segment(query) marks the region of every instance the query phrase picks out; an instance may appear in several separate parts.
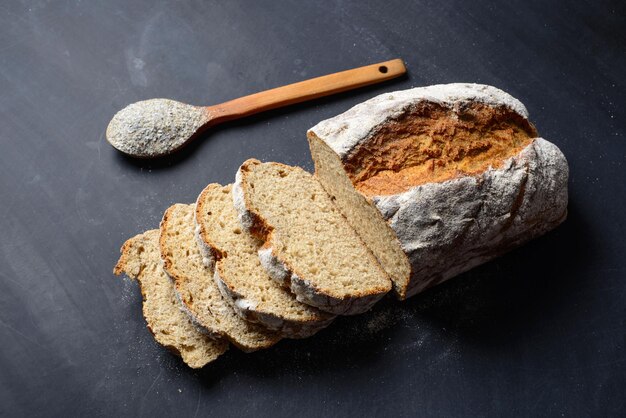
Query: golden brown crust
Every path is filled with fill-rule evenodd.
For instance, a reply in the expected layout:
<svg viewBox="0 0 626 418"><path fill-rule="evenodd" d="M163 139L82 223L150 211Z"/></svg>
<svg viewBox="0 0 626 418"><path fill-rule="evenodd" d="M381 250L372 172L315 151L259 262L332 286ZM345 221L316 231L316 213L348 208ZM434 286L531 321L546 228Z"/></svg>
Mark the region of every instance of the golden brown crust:
<svg viewBox="0 0 626 418"><path fill-rule="evenodd" d="M169 222L169 217L171 212L175 207L171 205L165 212L161 221L158 228L162 231ZM171 270L172 264L171 257L161 257L165 270L167 271ZM166 248L165 242L165 238L164 234L160 233L159 236L159 246L162 256L164 252L164 248ZM174 278L176 283L178 278Z"/></svg>
<svg viewBox="0 0 626 418"><path fill-rule="evenodd" d="M388 195L400 193L421 184L445 181L456 177L483 173L488 167L499 168L505 160L519 153L538 134L530 122L506 106L493 107L480 103L470 103L460 109L452 109L433 102L421 102L398 118L387 122L370 138L362 143L343 160L346 170L357 190L367 196Z"/></svg>
<svg viewBox="0 0 626 418"><path fill-rule="evenodd" d="M250 209L251 205L247 196L244 192L242 196L247 211L246 215L248 223L248 229L251 234L262 241L269 241L271 235L273 231L273 227L266 222L258 213ZM263 163L256 159L248 159L240 166L241 178L241 186L244 190L248 183L246 173L251 171L250 166L253 165L259 165ZM279 163L273 163L283 167L288 168L286 165Z"/></svg>

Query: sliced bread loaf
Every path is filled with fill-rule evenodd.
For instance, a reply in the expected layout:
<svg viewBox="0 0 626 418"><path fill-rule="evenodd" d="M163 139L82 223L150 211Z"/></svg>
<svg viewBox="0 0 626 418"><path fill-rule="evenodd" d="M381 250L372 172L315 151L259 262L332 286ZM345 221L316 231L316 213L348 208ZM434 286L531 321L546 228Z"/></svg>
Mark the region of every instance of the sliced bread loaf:
<svg viewBox="0 0 626 418"><path fill-rule="evenodd" d="M307 132L317 177L353 227L373 251L393 280L395 290L400 298L406 298L471 268L555 227L564 220L567 212L567 188L568 168L566 158L555 145L539 137L523 104L508 94L494 87L474 84L450 84L430 86L383 94L358 105L338 116L321 122Z"/></svg>
<svg viewBox="0 0 626 418"><path fill-rule="evenodd" d="M139 282L143 299L143 314L146 320L148 328L158 342L182 358L184 362L193 368L199 368L214 360L228 349L228 344L226 340L219 338L212 338L194 325L189 317L181 309L180 303L176 297L173 284L162 269L158 244L159 230L151 230L127 240L121 249L121 256L113 271L117 275L124 273Z"/></svg>
<svg viewBox="0 0 626 418"><path fill-rule="evenodd" d="M160 253L166 273L172 278L177 292L184 306L195 321L213 333L226 338L243 351L249 352L269 347L280 340L280 335L260 325L251 323L238 316L231 306L222 295L213 279L213 266L204 266L196 241L194 216L196 205L176 204L167 209L160 224Z"/></svg>
<svg viewBox="0 0 626 418"><path fill-rule="evenodd" d="M330 324L334 318L333 315L297 301L293 294L272 279L261 265L258 255L262 242L241 228L238 220L231 193L231 185L209 184L199 196L196 207L197 236L200 247L206 255L207 261L215 258L215 279L223 293L230 301L240 315L250 321L261 323L269 328L280 331L283 336L291 338L303 338L313 334Z"/></svg>
<svg viewBox="0 0 626 418"><path fill-rule="evenodd" d="M379 263L350 226L317 180L310 174L300 168L276 163L265 163L252 159L245 162L238 171L233 192L233 198L242 226L265 242L261 255L261 259L271 275L277 280L290 288L300 301L331 313L346 315L361 313L367 310L391 289L391 282Z"/></svg>

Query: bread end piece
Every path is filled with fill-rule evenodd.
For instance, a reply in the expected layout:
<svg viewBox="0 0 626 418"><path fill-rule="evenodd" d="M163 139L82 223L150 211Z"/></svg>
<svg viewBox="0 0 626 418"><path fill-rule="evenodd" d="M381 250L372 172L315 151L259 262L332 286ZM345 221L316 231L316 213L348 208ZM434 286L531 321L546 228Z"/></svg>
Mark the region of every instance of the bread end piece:
<svg viewBox="0 0 626 418"><path fill-rule="evenodd" d="M172 352L180 356L185 363L193 368L200 368L213 361L228 349L228 343L222 339L213 339L196 327L191 320L181 309L180 303L176 297L173 285L165 273L161 265L158 247L159 230L151 230L125 241L121 249L121 256L114 269L116 276L125 273L129 277L138 281L140 286L143 300L142 309L148 328L157 342Z"/></svg>

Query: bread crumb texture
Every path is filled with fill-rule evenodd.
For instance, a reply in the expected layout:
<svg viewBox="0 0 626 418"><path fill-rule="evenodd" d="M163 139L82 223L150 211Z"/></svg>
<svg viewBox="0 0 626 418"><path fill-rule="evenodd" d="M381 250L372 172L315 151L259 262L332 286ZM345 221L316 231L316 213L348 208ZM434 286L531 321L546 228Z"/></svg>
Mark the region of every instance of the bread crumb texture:
<svg viewBox="0 0 626 418"><path fill-rule="evenodd" d="M213 268L204 264L196 239L195 232L196 224L194 218L196 206L192 204L175 204L165 211L160 228L160 250L166 272L174 281L176 290L180 296L181 301L188 310L193 319L213 333L223 336L243 351L249 352L270 347L280 340L280 336L262 326L250 323L239 316L220 291L215 281Z"/></svg>
<svg viewBox="0 0 626 418"><path fill-rule="evenodd" d="M252 231L261 234L265 233L266 247L271 248L273 254L291 273L289 285L300 301L334 314L355 314L365 311L391 289L391 282L373 255L350 226L316 178L299 167L292 167L276 163L263 163L252 159L245 162L240 168L240 174L237 178L244 197L236 199L245 204L246 210L254 214L251 219L259 220L263 225L259 227L252 226Z"/></svg>
<svg viewBox="0 0 626 418"><path fill-rule="evenodd" d="M206 245L210 245L213 252L219 255L216 264L216 279L222 282L222 288L240 315L250 321L260 323L269 328L280 332L286 338L303 338L313 334L331 323L333 316L298 301L292 293L271 278L261 264L258 253L263 243L241 227L233 201L231 185L225 186L211 184L205 188L198 198L196 217L200 232L200 237Z"/></svg>
<svg viewBox="0 0 626 418"><path fill-rule="evenodd" d="M164 271L161 265L158 240L159 236L159 230L150 230L143 234L138 235L126 241L121 250L121 256L114 270L117 275L124 273L139 282L143 299L143 314L147 322L147 326L154 336L155 340L172 352L180 356L186 364L193 368L200 368L214 360L228 349L228 344L225 340L212 338L206 333L194 325L186 313L181 310L181 305L176 296L173 284Z"/></svg>

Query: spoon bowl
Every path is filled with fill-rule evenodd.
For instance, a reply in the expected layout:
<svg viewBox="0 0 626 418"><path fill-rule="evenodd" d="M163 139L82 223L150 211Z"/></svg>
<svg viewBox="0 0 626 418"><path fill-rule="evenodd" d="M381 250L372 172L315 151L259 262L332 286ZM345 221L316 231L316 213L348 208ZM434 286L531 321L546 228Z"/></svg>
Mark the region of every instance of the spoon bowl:
<svg viewBox="0 0 626 418"><path fill-rule="evenodd" d="M211 120L210 116L206 108L194 106L168 99L152 99L133 103L118 112L111 120L106 131L106 137L112 146L126 154L141 158L152 158L170 154L183 146Z"/></svg>

